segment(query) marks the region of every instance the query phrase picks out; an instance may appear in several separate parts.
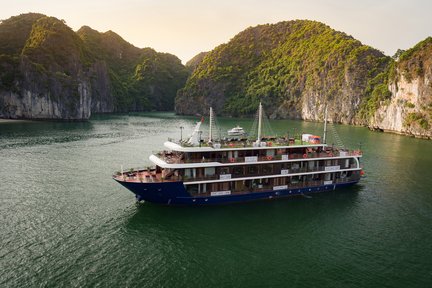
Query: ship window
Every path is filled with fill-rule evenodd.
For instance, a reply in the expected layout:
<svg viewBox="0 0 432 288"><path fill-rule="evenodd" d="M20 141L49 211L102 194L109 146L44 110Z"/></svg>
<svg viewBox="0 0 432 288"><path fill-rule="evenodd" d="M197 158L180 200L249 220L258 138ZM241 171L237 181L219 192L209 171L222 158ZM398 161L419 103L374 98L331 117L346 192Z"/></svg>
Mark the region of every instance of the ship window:
<svg viewBox="0 0 432 288"><path fill-rule="evenodd" d="M195 185L186 185L187 189L186 187L187 192L193 194L193 193L197 193L198 191L198 184L193 184Z"/></svg>
<svg viewBox="0 0 432 288"><path fill-rule="evenodd" d="M206 167L205 170L205 176L211 176L215 175L215 167Z"/></svg>
<svg viewBox="0 0 432 288"><path fill-rule="evenodd" d="M252 181L252 187L253 189L257 188L262 188L262 186L259 179L250 180ZM260 186L261 184L261 187Z"/></svg>
<svg viewBox="0 0 432 288"><path fill-rule="evenodd" d="M275 154L275 150L273 149L269 149L267 150L266 151L266 156L274 156Z"/></svg>
<svg viewBox="0 0 432 288"><path fill-rule="evenodd" d="M257 173L257 169L258 170L256 165L249 165L248 170L247 168L248 174L252 174L252 175Z"/></svg>
<svg viewBox="0 0 432 288"><path fill-rule="evenodd" d="M237 191L241 191L245 190L245 188L244 181L238 181L234 182L234 190Z"/></svg>
<svg viewBox="0 0 432 288"><path fill-rule="evenodd" d="M262 168L262 173L265 174L269 174L273 172L273 167L270 165L264 165Z"/></svg>
<svg viewBox="0 0 432 288"><path fill-rule="evenodd" d="M299 176L293 176L292 178L291 176L291 181L290 182L294 184L298 183L300 179L299 180Z"/></svg>
<svg viewBox="0 0 432 288"><path fill-rule="evenodd" d="M237 167L239 166L233 168L233 174L235 175L239 175L243 174L243 167Z"/></svg>
<svg viewBox="0 0 432 288"><path fill-rule="evenodd" d="M223 183L219 183L219 187L220 191L224 191L231 190L230 187L230 185L231 187L230 182L221 182Z"/></svg>
<svg viewBox="0 0 432 288"><path fill-rule="evenodd" d="M192 177L192 173L191 169L184 169L184 176L187 177Z"/></svg>

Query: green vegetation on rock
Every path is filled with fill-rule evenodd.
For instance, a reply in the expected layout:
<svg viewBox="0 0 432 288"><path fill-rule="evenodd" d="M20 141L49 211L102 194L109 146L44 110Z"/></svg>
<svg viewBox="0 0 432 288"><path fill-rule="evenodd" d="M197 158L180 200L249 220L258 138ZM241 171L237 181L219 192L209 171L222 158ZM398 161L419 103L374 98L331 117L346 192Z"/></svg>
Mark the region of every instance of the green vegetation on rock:
<svg viewBox="0 0 432 288"><path fill-rule="evenodd" d="M15 16L1 22L0 27L0 94L11 93L21 98L25 93L31 97L28 103L9 97L7 101L1 98L0 116L5 117L80 119L87 119L92 112L116 112L158 110L173 110L177 90L184 86L189 71L176 56L165 53L159 53L150 48L141 49L133 46L111 31L101 33L86 26L75 32L66 25L64 21L40 14L31 13Z"/></svg>
<svg viewBox="0 0 432 288"><path fill-rule="evenodd" d="M412 127L413 126L417 125L422 128L422 129L427 130L430 128L430 124L428 122L427 117L423 114L419 112L412 112L414 113L409 113L404 120L404 126Z"/></svg>
<svg viewBox="0 0 432 288"><path fill-rule="evenodd" d="M204 58L208 53L209 52L201 52L195 56L187 62L185 66L189 68L191 71L195 70L196 67L202 62Z"/></svg>
<svg viewBox="0 0 432 288"><path fill-rule="evenodd" d="M432 83L432 37L428 37L410 49L401 53L397 66L398 74L395 80L402 80L399 78L405 78L407 82L412 82L415 78L417 81L418 94L416 95L418 111L408 113L404 120L404 126L408 127L412 130L416 128L422 130L428 131L432 134L430 130L432 126L432 85L429 83ZM407 107L414 110L416 106L412 103L407 103Z"/></svg>
<svg viewBox="0 0 432 288"><path fill-rule="evenodd" d="M104 62L109 72L111 83L110 87L114 103L114 111L172 110L174 106L174 99L178 89L184 86L185 81L189 74L188 70L182 65L180 60L176 56L165 53L159 53L150 48L140 49L127 42L114 32L110 31L104 33L100 33L86 26L76 32L80 36L88 50L92 53L94 59Z"/></svg>
<svg viewBox="0 0 432 288"><path fill-rule="evenodd" d="M297 20L268 25L260 25L241 32L226 44L222 44L207 54L194 70L185 87L179 92L176 102L177 113L187 114L204 113L207 106L214 106L219 113L235 116L252 114L256 109L258 102L262 101L272 117L301 117L302 111L308 109L316 115L310 118L318 119L319 110L314 108L325 103L330 107L332 116L335 121L352 122L355 114L345 115L356 111L361 106L364 93L375 102L379 99L388 97L387 83L388 65L392 60L377 50L365 45L345 34L334 30L319 22L304 20ZM354 108L350 107L351 112L340 106L348 102L353 102Z"/></svg>
<svg viewBox="0 0 432 288"><path fill-rule="evenodd" d="M342 32L338 32L319 22L306 20L296 20L250 27L211 51L198 54L184 66L175 55L157 52L150 48L136 48L112 31L101 33L85 25L75 33L63 20L35 13L28 13L0 21L0 117L22 118L86 119L94 112L119 112L175 109L178 114L206 114L211 105L219 115L236 116L252 115L261 100L270 118L298 118L317 121L323 121L325 106L329 107L329 121L365 125L383 130L389 130L432 138L432 37L427 38L406 51L398 50L392 58Z"/></svg>

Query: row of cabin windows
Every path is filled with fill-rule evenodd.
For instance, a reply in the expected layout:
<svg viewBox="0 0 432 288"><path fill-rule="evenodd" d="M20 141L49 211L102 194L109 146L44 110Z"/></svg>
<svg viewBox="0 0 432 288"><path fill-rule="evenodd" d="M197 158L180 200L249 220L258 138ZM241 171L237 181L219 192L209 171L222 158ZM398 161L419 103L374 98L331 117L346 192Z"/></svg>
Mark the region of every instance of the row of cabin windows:
<svg viewBox="0 0 432 288"><path fill-rule="evenodd" d="M202 177L207 177L222 174L231 174L236 176L243 175L250 175L263 174L265 175L275 173L279 174L283 170L288 170L295 171L304 168L311 170L315 168L329 166L339 166L343 169L348 167L356 161L352 158L348 159L344 159L320 160L314 161L290 162L270 164L265 164L259 165L255 164L242 166L238 165L234 166L218 167L192 168L184 169L184 176L191 178Z"/></svg>
<svg viewBox="0 0 432 288"><path fill-rule="evenodd" d="M274 178L253 179L249 180L237 181L224 182L216 183L210 183L186 185L187 192L194 194L198 194L207 193L215 191L230 191L234 192L245 191L250 191L256 189L269 188L269 187L285 185L293 185L303 183L311 183L317 181L331 181L339 179L343 179L348 178L352 176L353 172L349 171L347 172L333 173L309 175L297 176Z"/></svg>
<svg viewBox="0 0 432 288"><path fill-rule="evenodd" d="M282 149L271 149L249 150L240 150L217 152L201 152L185 153L185 159L191 160L193 159L197 160L208 159L217 159L240 158L254 156L262 157L265 156L271 156L280 155L295 154L302 155L307 152L306 148L284 148ZM322 148L318 147L317 149L313 149L314 152L322 152Z"/></svg>

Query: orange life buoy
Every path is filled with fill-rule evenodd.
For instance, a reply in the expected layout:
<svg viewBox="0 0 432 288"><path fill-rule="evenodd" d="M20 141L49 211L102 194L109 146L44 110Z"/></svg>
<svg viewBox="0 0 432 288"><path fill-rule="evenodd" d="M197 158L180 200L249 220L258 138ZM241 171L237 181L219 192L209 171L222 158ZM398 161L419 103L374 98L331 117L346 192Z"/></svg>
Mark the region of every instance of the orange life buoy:
<svg viewBox="0 0 432 288"><path fill-rule="evenodd" d="M307 158L308 157L306 153L304 155L303 153L303 158Z"/></svg>
<svg viewBox="0 0 432 288"><path fill-rule="evenodd" d="M235 162L235 158L229 158L229 162L234 163Z"/></svg>
<svg viewBox="0 0 432 288"><path fill-rule="evenodd" d="M266 159L268 160L272 160L274 158L271 156L267 156Z"/></svg>

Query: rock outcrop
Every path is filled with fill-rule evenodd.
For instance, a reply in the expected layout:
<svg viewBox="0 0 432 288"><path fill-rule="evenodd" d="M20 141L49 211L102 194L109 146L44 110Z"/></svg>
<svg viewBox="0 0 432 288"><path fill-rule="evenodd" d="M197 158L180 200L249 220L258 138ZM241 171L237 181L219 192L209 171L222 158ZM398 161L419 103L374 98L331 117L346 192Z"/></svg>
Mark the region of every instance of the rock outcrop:
<svg viewBox="0 0 432 288"><path fill-rule="evenodd" d="M399 60L395 60L341 32L338 32L319 22L303 20L297 20L268 25L261 25L247 29L237 35L227 43L219 46L204 55L197 55L193 62L194 68L184 88L178 92L175 109L178 114L206 114L210 105L218 114L233 116L251 115L255 111L259 101L263 102L268 115L272 118L292 118L316 121L323 121L325 108L327 105L329 121L341 123L368 126L372 129L411 135L418 137L431 138L432 128L432 52L431 37L421 42L413 48L399 55Z"/></svg>
<svg viewBox="0 0 432 288"><path fill-rule="evenodd" d="M295 118L318 121L323 120L325 104L329 109L329 116L333 121L350 124L365 121L357 117L357 112L361 107L365 92L371 93L381 84L385 83L385 79L378 76L386 71L387 64L393 60L377 50L364 45L350 36L334 30L319 22L304 20L297 20L268 25L261 25L247 29L237 35L226 44L222 44L206 54L193 71L184 89L180 90L176 99L176 112L180 114L206 113L207 107L211 105L220 114L234 116L250 115L255 112L259 101L261 100L271 118Z"/></svg>
<svg viewBox="0 0 432 288"><path fill-rule="evenodd" d="M173 110L176 91L183 86L189 73L187 69L176 56L165 53L159 53L150 48L141 49L133 46L111 31L101 33L86 26L75 32L61 20L40 14L31 13L12 17L0 23L0 118L16 118L78 120L88 119L92 113L156 110Z"/></svg>
<svg viewBox="0 0 432 288"><path fill-rule="evenodd" d="M394 75L389 85L389 89L391 92L391 98L381 102L369 124L371 128L423 138L428 138L432 139L432 38L429 37L401 55L394 69Z"/></svg>

